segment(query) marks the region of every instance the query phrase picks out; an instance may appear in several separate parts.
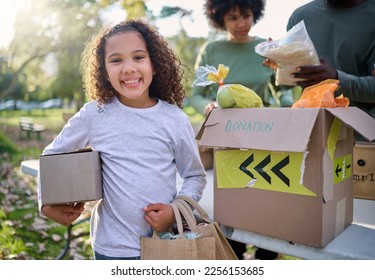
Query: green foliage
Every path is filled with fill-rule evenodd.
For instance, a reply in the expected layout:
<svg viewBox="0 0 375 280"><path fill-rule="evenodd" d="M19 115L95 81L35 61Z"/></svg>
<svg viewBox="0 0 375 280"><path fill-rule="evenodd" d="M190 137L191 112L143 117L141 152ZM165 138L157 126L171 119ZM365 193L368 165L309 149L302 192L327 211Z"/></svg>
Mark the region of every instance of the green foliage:
<svg viewBox="0 0 375 280"><path fill-rule="evenodd" d="M0 154L7 153L11 155L17 154L18 152L17 146L0 130Z"/></svg>
<svg viewBox="0 0 375 280"><path fill-rule="evenodd" d="M2 130L0 130L0 164L2 161L6 161L13 166L15 166L19 165L21 161L27 158L38 158L38 157L41 153L41 149L37 147L32 147L32 146L20 148L9 138L8 138Z"/></svg>
<svg viewBox="0 0 375 280"><path fill-rule="evenodd" d="M3 60L0 60L7 67L0 67L1 72L12 74L13 80L4 87L0 84L0 99L7 97L14 98L16 92L19 99L36 100L36 95L44 95L42 99L57 97L65 97L71 100L76 96L83 100L83 92L79 66L82 51L87 40L102 26L98 11L101 6L96 4L96 1L80 0L53 1L45 0L30 0L17 14L15 25L15 36L8 50L2 54ZM18 86L27 83L27 88L21 88Z"/></svg>
<svg viewBox="0 0 375 280"><path fill-rule="evenodd" d="M194 70L195 61L201 47L206 40L203 38L190 38L187 34L185 30L181 29L180 34L167 38L167 40L171 47L174 51L185 67L184 71L184 75L185 79L184 82L184 88L188 99L191 95L191 91L193 82L195 79L195 68ZM189 52L185 51L189 49Z"/></svg>
<svg viewBox="0 0 375 280"><path fill-rule="evenodd" d="M205 117L201 114L196 111L193 107L187 106L183 109L189 118L191 124L194 125L203 123L203 122L205 119Z"/></svg>
<svg viewBox="0 0 375 280"><path fill-rule="evenodd" d="M122 7L127 10L127 17L128 19L132 19L145 18L147 14L147 8L144 0L122 0L121 3Z"/></svg>
<svg viewBox="0 0 375 280"><path fill-rule="evenodd" d="M11 227L5 224L0 226L0 260L3 259L12 259L14 256L24 252L28 249L27 248L22 240L18 239L14 239L15 232L14 228ZM1 220L3 220L3 217L1 217Z"/></svg>
<svg viewBox="0 0 375 280"><path fill-rule="evenodd" d="M192 10L187 10L180 7L175 7L163 6L159 16L160 18L164 18L172 16L178 14L180 15L180 18L187 16L191 16L192 12Z"/></svg>
<svg viewBox="0 0 375 280"><path fill-rule="evenodd" d="M12 73L9 72L5 70L3 70L2 72L1 70L0 81L0 91L2 91L6 89L6 88L10 86L12 78ZM0 69L2 68L1 66L6 63L3 59L3 58L0 57Z"/></svg>

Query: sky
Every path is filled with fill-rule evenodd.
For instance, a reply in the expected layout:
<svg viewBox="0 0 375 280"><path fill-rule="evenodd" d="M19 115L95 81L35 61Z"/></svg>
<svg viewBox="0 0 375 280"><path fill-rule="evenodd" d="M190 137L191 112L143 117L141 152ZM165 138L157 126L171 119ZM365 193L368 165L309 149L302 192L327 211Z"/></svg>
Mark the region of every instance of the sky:
<svg viewBox="0 0 375 280"><path fill-rule="evenodd" d="M255 35L266 38L270 37L274 39L279 39L285 34L287 22L289 17L295 8L312 1L310 0L266 0L266 5L264 15L252 29L249 34L255 37ZM149 0L147 5L157 16L162 5L179 6L193 11L193 16L194 22L191 22L187 17L183 22L185 29L192 36L203 37L207 37L210 28L207 20L204 14L203 9L204 0ZM178 27L179 23L176 17L171 25L171 20L159 20L158 26L160 33L166 36L171 35L175 32L173 27Z"/></svg>
<svg viewBox="0 0 375 280"><path fill-rule="evenodd" d="M285 34L287 21L290 15L294 9L312 0L267 0L264 17L252 28L249 35L258 36L266 38L270 37L274 39L279 39ZM146 5L153 11L154 15L158 15L162 6L177 6L193 11L192 17L194 21L192 21L188 18L184 19L182 23L190 36L201 37L207 37L210 29L206 18L203 12L203 6L204 0L147 0ZM13 29L14 17L17 11L22 5L23 0L0 0L0 48L8 46L12 38L14 31ZM179 29L179 21L177 17L173 17L169 19L158 20L157 24L160 33L164 36L170 36L175 34ZM110 9L106 16L112 18L113 24L123 19L124 13L116 9Z"/></svg>

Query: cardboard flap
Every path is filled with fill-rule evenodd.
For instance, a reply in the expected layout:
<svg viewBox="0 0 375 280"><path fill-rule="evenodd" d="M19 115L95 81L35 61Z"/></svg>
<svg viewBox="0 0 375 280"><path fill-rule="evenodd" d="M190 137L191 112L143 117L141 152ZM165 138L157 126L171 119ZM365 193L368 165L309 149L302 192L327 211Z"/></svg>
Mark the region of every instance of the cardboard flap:
<svg viewBox="0 0 375 280"><path fill-rule="evenodd" d="M200 141L204 130L204 128L209 117L212 111L211 109L211 111L206 118L201 126L201 127L196 135L196 140Z"/></svg>
<svg viewBox="0 0 375 280"><path fill-rule="evenodd" d="M230 109L222 109L218 108L211 111L197 136L200 140L199 145L205 146L216 147L281 151L302 152L306 150L309 142L310 136L320 109L300 109L280 108L252 108Z"/></svg>
<svg viewBox="0 0 375 280"><path fill-rule="evenodd" d="M333 115L338 118L359 133L370 141L375 140L375 119L362 110L356 107L347 107L343 108L327 108L326 110L330 112Z"/></svg>

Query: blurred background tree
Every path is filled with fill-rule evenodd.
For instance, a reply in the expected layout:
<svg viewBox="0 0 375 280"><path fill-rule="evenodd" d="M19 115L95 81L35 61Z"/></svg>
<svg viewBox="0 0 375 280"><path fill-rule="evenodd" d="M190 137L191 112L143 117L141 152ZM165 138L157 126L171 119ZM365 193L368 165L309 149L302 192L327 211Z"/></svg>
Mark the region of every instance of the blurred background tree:
<svg viewBox="0 0 375 280"><path fill-rule="evenodd" d="M100 7L95 1L79 0L53 1L45 0L32 0L27 2L25 7L18 12L15 24L15 34L7 53L7 68L13 77L7 89L1 91L1 98L14 97L12 93L17 84L22 83L27 84L23 99L28 100L55 98L61 98L83 102L83 92L79 69L79 63L84 44L88 39L101 25L98 11Z"/></svg>
<svg viewBox="0 0 375 280"><path fill-rule="evenodd" d="M66 0L62 1L54 0L31 0L25 2L25 6L18 12L15 23L15 32L14 37L8 49L0 51L0 99L11 99L27 101L40 101L52 98L61 98L70 103L74 102L78 110L86 100L85 99L79 68L82 51L88 39L106 24L103 15L108 8L114 5L120 5L126 12L126 18L139 18L145 20L155 27L156 20L168 17L188 18L193 22L192 11L176 7L163 7L159 15L155 15L147 6L147 0ZM185 89L189 98L191 90L191 85L194 79L194 62L200 47L207 39L201 38L189 37L180 21L180 30L176 35L165 38L185 66Z"/></svg>

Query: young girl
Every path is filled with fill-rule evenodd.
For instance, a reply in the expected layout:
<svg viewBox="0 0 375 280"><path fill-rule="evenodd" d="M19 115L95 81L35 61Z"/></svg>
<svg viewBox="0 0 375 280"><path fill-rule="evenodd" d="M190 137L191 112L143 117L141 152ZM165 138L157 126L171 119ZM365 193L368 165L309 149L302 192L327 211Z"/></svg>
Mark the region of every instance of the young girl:
<svg viewBox="0 0 375 280"><path fill-rule="evenodd" d="M195 135L188 118L181 109L185 95L181 82L181 64L163 38L146 24L140 21L124 21L96 36L85 49L82 62L83 78L87 95L91 100L72 118L50 145L45 148L43 154L67 152L90 146L99 151L102 159L103 198L94 208L91 219L91 230L92 245L96 259L140 259L140 236L151 236L152 230L161 231L166 230L174 221L173 212L169 204L177 194L176 183L176 170L184 180L180 193L199 201L206 183L205 171L201 163L195 139ZM74 206L64 205L40 205L42 214L62 225L68 225L78 218L84 208L82 203Z"/></svg>

